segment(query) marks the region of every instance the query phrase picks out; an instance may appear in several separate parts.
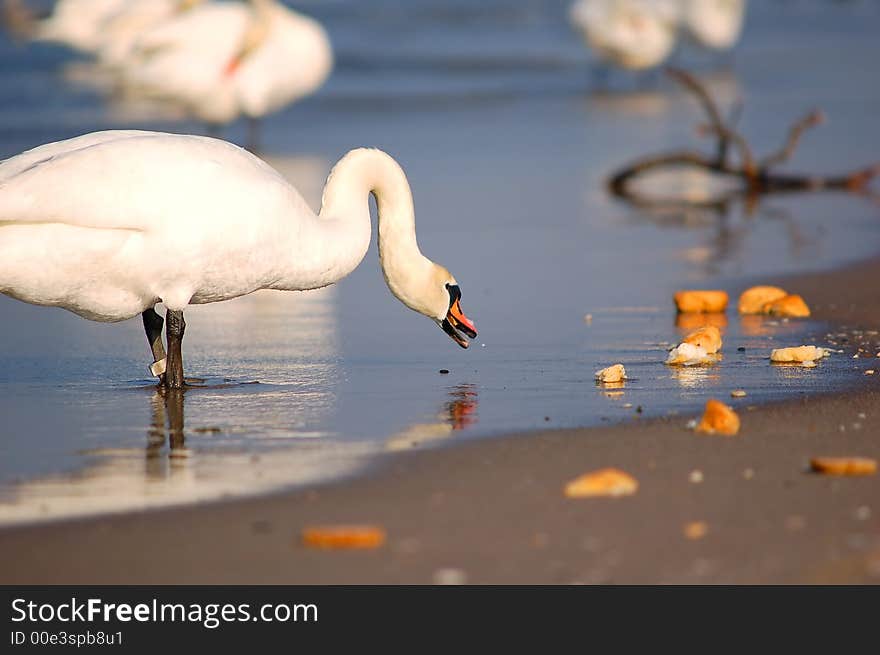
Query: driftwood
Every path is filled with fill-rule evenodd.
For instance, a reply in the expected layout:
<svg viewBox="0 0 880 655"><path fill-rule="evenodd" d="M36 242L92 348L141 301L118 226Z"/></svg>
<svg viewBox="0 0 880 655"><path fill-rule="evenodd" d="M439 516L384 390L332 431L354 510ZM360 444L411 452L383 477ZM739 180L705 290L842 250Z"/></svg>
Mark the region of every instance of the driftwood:
<svg viewBox="0 0 880 655"><path fill-rule="evenodd" d="M653 199L637 192L630 183L639 176L649 172L689 166L740 181L742 186L735 194L754 202L759 195L772 193L827 190L867 193L872 179L880 174L880 163L844 174L825 176L776 172L776 167L790 159L797 147L803 134L823 121L823 115L817 111L810 112L791 126L785 141L778 151L762 158L756 158L749 143L734 127L741 108L737 106L726 121L705 86L689 73L678 69L669 69L668 73L697 98L706 116L708 122L698 128L700 134L716 139L716 148L712 154L689 150L672 151L644 157L633 162L613 174L608 181L608 187L613 194L638 206L651 207L673 204L666 200ZM695 203L682 200L675 204L689 206L712 207L727 204L731 199L730 194L716 201Z"/></svg>

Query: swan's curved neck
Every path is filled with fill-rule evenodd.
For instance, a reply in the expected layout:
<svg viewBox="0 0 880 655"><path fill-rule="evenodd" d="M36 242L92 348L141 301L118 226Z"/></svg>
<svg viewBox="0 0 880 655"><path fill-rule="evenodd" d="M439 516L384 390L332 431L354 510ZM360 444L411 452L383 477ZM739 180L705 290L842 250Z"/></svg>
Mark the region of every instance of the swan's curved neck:
<svg viewBox="0 0 880 655"><path fill-rule="evenodd" d="M393 158L381 151L370 149L358 149L350 152L335 165L325 185L320 216L334 232L339 229L339 244L346 244L337 251L335 271L338 280L350 273L362 260L369 246L371 228L370 223L369 194L375 197L377 206L379 255L384 277L392 293L406 305L419 311L420 297L424 295L424 286L429 284L434 264L421 254L416 239L413 199L405 174Z"/></svg>
<svg viewBox="0 0 880 655"><path fill-rule="evenodd" d="M245 56L261 45L267 38L271 29L272 22L277 10L277 6L274 0L250 0L252 17L249 22L242 41L242 56Z"/></svg>

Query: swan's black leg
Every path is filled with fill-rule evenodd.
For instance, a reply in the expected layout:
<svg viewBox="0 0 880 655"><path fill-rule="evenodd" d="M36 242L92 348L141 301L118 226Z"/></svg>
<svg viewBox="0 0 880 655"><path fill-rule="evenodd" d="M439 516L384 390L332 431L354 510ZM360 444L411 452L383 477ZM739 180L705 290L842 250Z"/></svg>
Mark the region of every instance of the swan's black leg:
<svg viewBox="0 0 880 655"><path fill-rule="evenodd" d="M164 370L166 354L162 341L162 332L164 321L152 307L142 312L143 323L145 331L153 356L154 364L151 370L158 378L160 386L165 380Z"/></svg>
<svg viewBox="0 0 880 655"><path fill-rule="evenodd" d="M248 117L247 121L248 123L247 144L246 149L253 153L257 153L260 145L260 128L261 126L259 118L253 117Z"/></svg>
<svg viewBox="0 0 880 655"><path fill-rule="evenodd" d="M186 325L184 319L183 312L168 309L166 313L167 357L167 363L164 383L167 388L180 389L185 387L181 347Z"/></svg>

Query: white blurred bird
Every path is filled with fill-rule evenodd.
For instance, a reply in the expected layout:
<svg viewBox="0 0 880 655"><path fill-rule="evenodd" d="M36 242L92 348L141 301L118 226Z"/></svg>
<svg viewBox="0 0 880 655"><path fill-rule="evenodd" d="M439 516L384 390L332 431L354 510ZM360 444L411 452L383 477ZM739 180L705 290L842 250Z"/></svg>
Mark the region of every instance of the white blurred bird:
<svg viewBox="0 0 880 655"><path fill-rule="evenodd" d="M194 116L215 128L245 116L250 119L250 146L256 146L256 127L258 119L316 91L329 76L333 65L333 54L328 35L318 22L287 8L272 0L250 0L249 4L238 2L214 2L201 5L144 33L136 42L124 74L126 86L150 97L161 98L181 104Z"/></svg>
<svg viewBox="0 0 880 655"><path fill-rule="evenodd" d="M128 0L118 10L105 17L101 22L100 29L101 33L96 52L99 63L107 68L118 68L125 65L133 46L139 37L151 28L159 25L201 4L204 0Z"/></svg>
<svg viewBox="0 0 880 655"><path fill-rule="evenodd" d="M570 8L569 16L572 23L581 33L586 43L603 61L625 69L636 70L648 69L658 66L671 54L677 39L677 23L679 19L679 8L675 0L577 0Z"/></svg>
<svg viewBox="0 0 880 655"><path fill-rule="evenodd" d="M36 40L60 43L76 50L87 53L94 53L100 45L102 37L101 28L103 20L124 7L130 0L58 0L49 16L37 21L20 0L5 0L4 6L8 15L19 17L20 31L23 35Z"/></svg>
<svg viewBox="0 0 880 655"><path fill-rule="evenodd" d="M734 46L740 36L746 11L746 0L683 0L682 23L687 34L696 42L706 48L714 50L726 50Z"/></svg>

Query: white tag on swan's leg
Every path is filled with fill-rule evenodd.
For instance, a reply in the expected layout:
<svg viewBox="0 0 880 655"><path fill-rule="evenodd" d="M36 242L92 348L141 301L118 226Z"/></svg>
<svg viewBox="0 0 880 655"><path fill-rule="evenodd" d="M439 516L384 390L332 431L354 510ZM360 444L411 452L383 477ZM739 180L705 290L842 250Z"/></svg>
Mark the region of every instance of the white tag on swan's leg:
<svg viewBox="0 0 880 655"><path fill-rule="evenodd" d="M166 366L167 358L162 358L164 359L154 362L149 368L151 374L158 378L159 377L166 372Z"/></svg>

